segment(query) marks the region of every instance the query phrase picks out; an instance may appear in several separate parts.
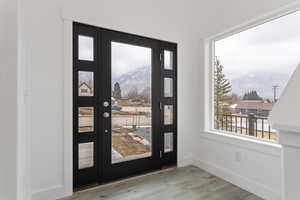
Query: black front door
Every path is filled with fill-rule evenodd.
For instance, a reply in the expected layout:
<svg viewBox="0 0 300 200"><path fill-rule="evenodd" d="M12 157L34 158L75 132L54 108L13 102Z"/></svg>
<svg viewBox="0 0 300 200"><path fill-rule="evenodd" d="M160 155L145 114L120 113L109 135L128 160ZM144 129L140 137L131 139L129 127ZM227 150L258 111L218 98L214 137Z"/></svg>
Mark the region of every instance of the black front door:
<svg viewBox="0 0 300 200"><path fill-rule="evenodd" d="M107 30L74 22L73 46L74 84L73 94L74 150L73 158L74 176L74 188L95 183L103 182L142 173L147 171L159 169L164 165L176 164L177 160L177 93L176 83L177 53L177 45L175 44L119 32Z"/></svg>

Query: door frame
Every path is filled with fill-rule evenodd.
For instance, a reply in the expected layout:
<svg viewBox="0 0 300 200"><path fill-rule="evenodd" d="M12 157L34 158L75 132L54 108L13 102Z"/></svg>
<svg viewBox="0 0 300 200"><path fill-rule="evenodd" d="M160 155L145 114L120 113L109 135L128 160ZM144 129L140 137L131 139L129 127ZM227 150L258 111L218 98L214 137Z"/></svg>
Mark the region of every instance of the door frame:
<svg viewBox="0 0 300 200"><path fill-rule="evenodd" d="M63 65L64 67L62 71L64 79L63 86L64 97L63 101L64 107L64 125L63 127L64 131L64 135L62 136L63 144L64 155L63 164L63 183L62 187L63 193L67 196L72 195L74 190L73 183L74 182L73 177L73 27L74 19L68 18L63 18L63 25L64 29L63 34L63 48L64 46L63 55ZM176 87L176 92L175 94L177 100L177 75L176 80L173 87ZM174 150L174 154L176 154L176 164L177 162L177 142ZM95 24L95 27L99 28L99 24ZM177 108L176 110L176 123L177 121ZM82 22L86 24L90 24L92 23ZM141 36L142 37L152 39L152 38ZM176 132L177 134L177 123L176 125ZM178 138L176 134L176 142ZM176 69L176 75L177 73L177 67ZM176 109L177 107L177 101L176 103ZM130 34L129 32L125 34ZM176 64L177 66L177 59Z"/></svg>

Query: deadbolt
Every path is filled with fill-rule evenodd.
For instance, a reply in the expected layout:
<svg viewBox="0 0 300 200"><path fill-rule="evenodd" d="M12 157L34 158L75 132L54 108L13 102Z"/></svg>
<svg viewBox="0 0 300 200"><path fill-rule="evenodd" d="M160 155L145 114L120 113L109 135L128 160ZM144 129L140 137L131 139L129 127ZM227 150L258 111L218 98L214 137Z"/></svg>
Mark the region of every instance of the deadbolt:
<svg viewBox="0 0 300 200"><path fill-rule="evenodd" d="M104 118L107 118L111 115L107 112L104 112L103 115Z"/></svg>
<svg viewBox="0 0 300 200"><path fill-rule="evenodd" d="M103 105L104 107L108 107L109 106L109 102L108 101L104 101Z"/></svg>

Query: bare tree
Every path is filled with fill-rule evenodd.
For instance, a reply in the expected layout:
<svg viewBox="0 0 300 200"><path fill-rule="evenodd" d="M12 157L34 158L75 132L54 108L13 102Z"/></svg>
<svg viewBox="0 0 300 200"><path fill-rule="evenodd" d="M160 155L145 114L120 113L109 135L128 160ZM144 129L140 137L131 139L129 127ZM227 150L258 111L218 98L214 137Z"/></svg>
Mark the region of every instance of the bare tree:
<svg viewBox="0 0 300 200"><path fill-rule="evenodd" d="M150 103L151 101L151 89L148 87L146 88L141 92L139 96L140 96L140 99L144 101L146 103Z"/></svg>
<svg viewBox="0 0 300 200"><path fill-rule="evenodd" d="M231 104L238 104L236 103L240 102L241 99L240 96L239 97L236 93L232 93L231 98Z"/></svg>
<svg viewBox="0 0 300 200"><path fill-rule="evenodd" d="M136 87L132 87L134 88L131 88L128 92L126 96L128 97L126 98L133 99L137 99L139 97L138 90Z"/></svg>

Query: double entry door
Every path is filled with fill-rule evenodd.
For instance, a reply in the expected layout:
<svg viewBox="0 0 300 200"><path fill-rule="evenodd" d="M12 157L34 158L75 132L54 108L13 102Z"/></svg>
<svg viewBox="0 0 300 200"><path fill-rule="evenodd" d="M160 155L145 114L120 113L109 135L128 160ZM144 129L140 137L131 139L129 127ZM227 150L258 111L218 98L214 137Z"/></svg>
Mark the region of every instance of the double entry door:
<svg viewBox="0 0 300 200"><path fill-rule="evenodd" d="M177 44L109 30L74 22L73 27L73 151L74 187L76 188L87 185L104 182L143 173L147 171L160 169L163 165L174 165L177 161L177 83L176 75L177 65Z"/></svg>

